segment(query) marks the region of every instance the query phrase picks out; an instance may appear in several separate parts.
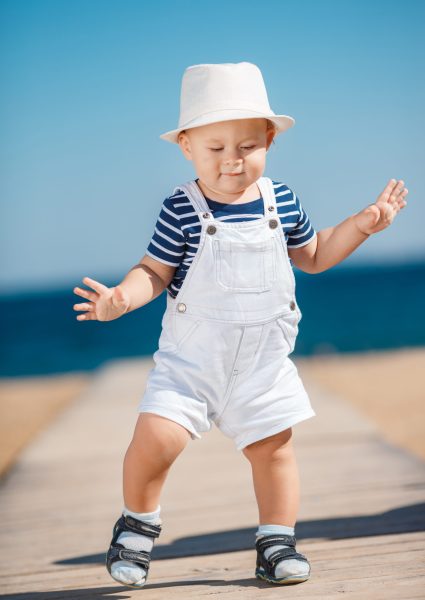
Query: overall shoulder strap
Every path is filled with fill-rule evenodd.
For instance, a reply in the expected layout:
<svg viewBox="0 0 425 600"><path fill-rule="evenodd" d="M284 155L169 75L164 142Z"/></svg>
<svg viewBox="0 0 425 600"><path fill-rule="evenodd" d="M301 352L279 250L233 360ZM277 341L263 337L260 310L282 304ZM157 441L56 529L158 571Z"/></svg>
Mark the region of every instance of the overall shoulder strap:
<svg viewBox="0 0 425 600"><path fill-rule="evenodd" d="M276 209L276 201L273 184L271 179L267 177L260 177L256 182L260 190L261 194L263 198L264 210L264 216L270 216L275 213ZM273 210L269 210L269 207L273 207Z"/></svg>
<svg viewBox="0 0 425 600"><path fill-rule="evenodd" d="M197 212L210 212L210 209L200 189L194 180L190 180L183 184L179 185L174 188L173 195L179 190L184 192L194 207Z"/></svg>

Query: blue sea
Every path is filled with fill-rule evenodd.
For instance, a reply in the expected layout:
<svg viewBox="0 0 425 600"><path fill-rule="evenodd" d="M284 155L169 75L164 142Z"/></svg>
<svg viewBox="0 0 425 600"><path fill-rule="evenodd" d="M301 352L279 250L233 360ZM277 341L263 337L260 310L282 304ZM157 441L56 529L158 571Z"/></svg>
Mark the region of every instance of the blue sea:
<svg viewBox="0 0 425 600"><path fill-rule="evenodd" d="M310 275L294 269L297 289L297 300L302 312L298 338L293 356L310 356L315 354L357 352L418 346L425 346L425 261L408 264L357 266L338 266L323 273ZM0 376L5 377L48 374L78 371L89 371L95 369L105 361L117 358L151 356L158 346L162 315L166 305L166 292L149 304L117 320L108 322L78 322L72 304L84 301L73 293L73 288L82 282L71 281L68 288L0 296L1 343L0 356ZM111 286L120 281L116 279L105 284Z"/></svg>

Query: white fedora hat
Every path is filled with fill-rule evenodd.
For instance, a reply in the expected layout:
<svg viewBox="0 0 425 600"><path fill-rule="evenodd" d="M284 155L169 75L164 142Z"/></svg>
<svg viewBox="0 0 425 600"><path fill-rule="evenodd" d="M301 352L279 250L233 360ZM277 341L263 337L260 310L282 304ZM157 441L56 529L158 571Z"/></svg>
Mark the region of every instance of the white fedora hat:
<svg viewBox="0 0 425 600"><path fill-rule="evenodd" d="M180 100L180 114L178 128L164 133L159 136L163 140L178 144L178 135L182 130L227 120L253 118L266 118L274 123L277 135L292 127L296 123L292 117L285 115L277 115L271 110L264 81L260 69L254 64L247 62L240 63L200 64L187 67L183 75Z"/></svg>

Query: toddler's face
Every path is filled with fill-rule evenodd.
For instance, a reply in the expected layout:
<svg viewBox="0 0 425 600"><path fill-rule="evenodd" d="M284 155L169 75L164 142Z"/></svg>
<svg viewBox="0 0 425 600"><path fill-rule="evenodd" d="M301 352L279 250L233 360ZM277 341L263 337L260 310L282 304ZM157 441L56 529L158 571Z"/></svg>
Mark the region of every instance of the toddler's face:
<svg viewBox="0 0 425 600"><path fill-rule="evenodd" d="M201 182L211 191L221 198L234 198L249 188L264 173L266 158L266 154L274 136L274 131L267 128L267 120L263 118L247 119L224 121L189 129L179 135L179 144L186 158L193 161L195 170Z"/></svg>

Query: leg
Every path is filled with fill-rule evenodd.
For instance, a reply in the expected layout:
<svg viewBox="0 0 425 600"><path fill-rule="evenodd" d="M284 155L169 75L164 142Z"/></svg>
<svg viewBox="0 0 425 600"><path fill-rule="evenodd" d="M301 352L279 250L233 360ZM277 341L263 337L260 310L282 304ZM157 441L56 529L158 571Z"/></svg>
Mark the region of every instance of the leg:
<svg viewBox="0 0 425 600"><path fill-rule="evenodd" d="M124 512L115 525L113 536L107 556L107 568L113 578L121 583L138 588L143 587L146 581L154 539L159 536L161 525L159 499L162 487L172 463L184 448L190 438L190 434L184 427L173 421L152 413L141 413L138 418L133 437L125 456L123 474Z"/></svg>
<svg viewBox="0 0 425 600"><path fill-rule="evenodd" d="M123 493L125 507L134 512L147 512L154 511L158 505L161 490L171 465L187 444L190 438L190 433L182 425L153 413L140 413L135 428L133 438L125 455L123 473Z"/></svg>
<svg viewBox="0 0 425 600"><path fill-rule="evenodd" d="M299 475L292 442L292 428L288 429L253 443L243 449L243 453L251 463L254 487L258 506L260 527L256 538L257 558L256 576L271 583L285 584L302 582L309 578L310 566L305 556L296 552L294 531L299 505Z"/></svg>
<svg viewBox="0 0 425 600"><path fill-rule="evenodd" d="M277 434L250 444L243 449L243 453L251 463L254 488L259 511L259 524L282 524L294 527L299 507L299 474L292 442L292 429L290 428Z"/></svg>

